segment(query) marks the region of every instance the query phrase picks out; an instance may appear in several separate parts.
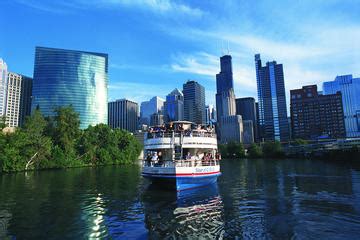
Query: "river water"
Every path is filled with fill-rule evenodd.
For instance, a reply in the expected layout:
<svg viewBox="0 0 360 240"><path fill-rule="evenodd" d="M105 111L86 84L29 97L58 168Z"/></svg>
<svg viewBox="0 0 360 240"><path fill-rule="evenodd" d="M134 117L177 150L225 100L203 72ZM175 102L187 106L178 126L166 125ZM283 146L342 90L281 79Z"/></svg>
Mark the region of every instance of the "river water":
<svg viewBox="0 0 360 240"><path fill-rule="evenodd" d="M222 175L217 184L194 191L186 191L178 194L160 189L150 185L140 175L140 168L136 166L114 166L94 168L85 168L0 175L0 239L222 239L360 239L360 168L339 163L304 160L260 160L223 160L221 164Z"/></svg>

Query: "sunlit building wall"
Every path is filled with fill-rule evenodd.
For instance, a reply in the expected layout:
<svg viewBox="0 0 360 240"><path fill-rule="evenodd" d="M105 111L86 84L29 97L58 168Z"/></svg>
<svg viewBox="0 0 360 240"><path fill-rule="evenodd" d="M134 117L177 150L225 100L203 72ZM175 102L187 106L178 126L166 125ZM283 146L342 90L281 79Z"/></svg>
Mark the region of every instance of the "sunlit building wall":
<svg viewBox="0 0 360 240"><path fill-rule="evenodd" d="M71 105L80 117L80 127L83 128L101 123L107 123L107 96L108 74L108 54L89 52L39 47L36 47L33 85L32 94L32 111L38 107L45 116L53 116L55 108L62 106L67 106Z"/></svg>
<svg viewBox="0 0 360 240"><path fill-rule="evenodd" d="M337 76L334 81L326 82L323 83L323 93L327 95L328 94L335 94L341 91L344 114L344 119L346 131L346 137L360 137L360 78L355 78L351 75L345 75L343 76Z"/></svg>
<svg viewBox="0 0 360 240"><path fill-rule="evenodd" d="M5 115L6 96L6 95L7 89L6 91L7 83L7 74L8 76L7 69L7 65L0 57L0 117L4 115Z"/></svg>

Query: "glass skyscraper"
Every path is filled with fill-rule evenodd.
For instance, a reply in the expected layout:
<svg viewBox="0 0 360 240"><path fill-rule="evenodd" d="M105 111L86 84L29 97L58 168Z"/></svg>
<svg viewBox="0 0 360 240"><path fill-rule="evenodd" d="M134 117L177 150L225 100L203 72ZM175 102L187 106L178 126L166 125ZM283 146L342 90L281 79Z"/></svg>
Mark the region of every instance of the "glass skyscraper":
<svg viewBox="0 0 360 240"><path fill-rule="evenodd" d="M176 88L171 93L166 96L166 100L164 104L164 121L166 122L184 120L184 96L182 92Z"/></svg>
<svg viewBox="0 0 360 240"><path fill-rule="evenodd" d="M257 132L258 134L257 125L258 120L256 108L255 99L251 97L247 97L245 98L237 98L236 101L236 113L237 115L241 115L243 120L252 121L253 132L255 140L258 141L258 137Z"/></svg>
<svg viewBox="0 0 360 240"><path fill-rule="evenodd" d="M260 54L255 54L255 61L257 85L259 106L259 122L260 134L262 139L272 141L276 140L281 141L289 141L289 130L287 114L285 88L284 83L283 64L277 64L276 61L271 62L267 62L266 66L262 66Z"/></svg>
<svg viewBox="0 0 360 240"><path fill-rule="evenodd" d="M343 76L337 76L334 81L326 82L323 83L323 94L336 94L336 92L341 92L344 114L344 118L346 133L346 137L360 137L360 78L355 78L351 75L345 75Z"/></svg>
<svg viewBox="0 0 360 240"><path fill-rule="evenodd" d="M56 107L72 105L75 111L79 113L80 117L80 127L83 128L101 123L107 123L108 112L107 99L108 69L108 54L60 49L40 47L36 47L34 73L32 95L32 112L38 105L42 113L46 116L52 116Z"/></svg>
<svg viewBox="0 0 360 240"><path fill-rule="evenodd" d="M197 82L195 81L188 81L183 85L184 103L184 120L193 122L199 124L205 124L205 88Z"/></svg>
<svg viewBox="0 0 360 240"><path fill-rule="evenodd" d="M30 115L31 113L31 101L32 89L32 85L33 79L29 77L22 75L21 87L20 102L20 111L19 122L19 126L23 126L25 122L26 117Z"/></svg>
<svg viewBox="0 0 360 240"><path fill-rule="evenodd" d="M148 101L142 102L140 106L140 120L141 124L144 124L149 125L152 114L158 113L162 113L163 112L164 104L165 100L157 96L155 96Z"/></svg>

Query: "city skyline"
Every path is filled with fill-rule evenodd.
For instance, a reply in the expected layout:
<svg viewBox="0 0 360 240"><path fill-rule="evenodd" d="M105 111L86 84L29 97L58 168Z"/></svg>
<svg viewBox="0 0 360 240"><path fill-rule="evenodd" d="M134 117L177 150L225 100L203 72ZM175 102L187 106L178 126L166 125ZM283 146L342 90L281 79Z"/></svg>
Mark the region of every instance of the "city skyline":
<svg viewBox="0 0 360 240"><path fill-rule="evenodd" d="M275 3L268 1L253 3L242 1L227 1L223 3L209 2L205 4L200 2L168 1L103 1L99 4L81 1L65 1L59 4L47 1L17 1L0 2L0 20L6 23L2 31L9 36L22 32L27 38L0 38L0 55L7 63L10 71L29 76L33 76L34 48L38 45L52 47L87 51L104 52L109 53L109 100L128 98L138 102L146 101L154 95L146 89L156 87L158 90L156 95L164 97L175 87L179 87L188 79L194 79L206 87L206 104L215 104L215 76L219 67L218 59L229 49L233 58L234 80L234 88L236 97L256 97L256 77L253 62L253 55L260 52L264 59L274 60L283 63L287 101L289 97L289 90L299 88L304 85L315 84L319 86L325 81L332 81L338 75L352 74L356 76L360 76L359 63L360 45L356 40L360 35L360 22L355 14L360 10L358 5L349 1L333 1L326 3L304 1L297 3L286 1ZM140 13L143 17L137 18ZM136 93L130 90L137 89ZM345 38L339 38L342 34Z"/></svg>

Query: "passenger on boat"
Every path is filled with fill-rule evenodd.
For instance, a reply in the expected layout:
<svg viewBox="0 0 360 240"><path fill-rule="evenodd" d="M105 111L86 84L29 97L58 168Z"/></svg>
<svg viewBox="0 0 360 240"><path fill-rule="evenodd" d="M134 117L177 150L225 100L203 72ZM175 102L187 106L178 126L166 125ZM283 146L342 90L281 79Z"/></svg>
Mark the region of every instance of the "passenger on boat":
<svg viewBox="0 0 360 240"><path fill-rule="evenodd" d="M159 151L157 155L158 159L158 165L162 166L164 162L163 161L163 156L161 150L160 153Z"/></svg>
<svg viewBox="0 0 360 240"><path fill-rule="evenodd" d="M154 152L152 157L151 160L154 164L157 163L158 159L158 156L156 152Z"/></svg>
<svg viewBox="0 0 360 240"><path fill-rule="evenodd" d="M188 160L190 160L192 157L190 153L191 152L188 152L185 159Z"/></svg>
<svg viewBox="0 0 360 240"><path fill-rule="evenodd" d="M150 153L147 153L146 161L147 165L147 166L151 166L151 163L152 157Z"/></svg>

